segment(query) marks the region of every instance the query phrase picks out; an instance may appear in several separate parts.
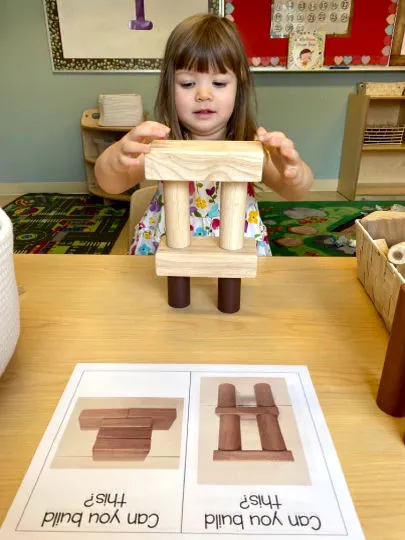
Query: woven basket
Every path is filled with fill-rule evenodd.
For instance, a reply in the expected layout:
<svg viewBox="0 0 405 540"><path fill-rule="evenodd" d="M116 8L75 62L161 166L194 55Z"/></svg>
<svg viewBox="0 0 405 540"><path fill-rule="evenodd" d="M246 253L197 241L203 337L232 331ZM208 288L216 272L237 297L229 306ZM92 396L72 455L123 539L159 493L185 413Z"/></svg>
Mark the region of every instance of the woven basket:
<svg viewBox="0 0 405 540"><path fill-rule="evenodd" d="M14 269L13 250L13 230L11 221L5 212L0 207L0 375L2 374L13 354L19 337L20 329L19 303L17 286Z"/></svg>

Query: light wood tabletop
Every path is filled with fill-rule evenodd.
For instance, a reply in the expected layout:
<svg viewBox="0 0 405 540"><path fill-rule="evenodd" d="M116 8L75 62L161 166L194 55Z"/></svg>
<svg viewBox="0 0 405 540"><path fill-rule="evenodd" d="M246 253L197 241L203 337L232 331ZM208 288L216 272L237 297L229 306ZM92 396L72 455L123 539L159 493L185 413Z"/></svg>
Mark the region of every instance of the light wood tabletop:
<svg viewBox="0 0 405 540"><path fill-rule="evenodd" d="M378 409L375 399L389 335L356 276L356 258L260 258L258 278L243 280L241 310L234 315L225 315L216 309L217 284L215 279L193 279L191 287L191 306L181 311L167 307L165 278L155 277L154 257L58 255L16 255L15 259L17 280L22 289L20 297L22 330L15 354L0 381L0 523L8 510L74 367L79 362L294 364L307 365L331 434L367 540L403 540L405 528L405 446L402 441L405 420L391 418Z"/></svg>

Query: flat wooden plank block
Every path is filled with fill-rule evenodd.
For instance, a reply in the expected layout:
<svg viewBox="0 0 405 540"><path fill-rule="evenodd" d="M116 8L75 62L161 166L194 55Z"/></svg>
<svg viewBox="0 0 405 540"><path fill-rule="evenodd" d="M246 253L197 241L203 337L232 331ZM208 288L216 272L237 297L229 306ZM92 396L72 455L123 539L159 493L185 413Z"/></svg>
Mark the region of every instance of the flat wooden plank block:
<svg viewBox="0 0 405 540"><path fill-rule="evenodd" d="M252 278L257 276L257 262L256 239L245 238L243 248L235 251L225 250L219 247L219 239L211 236L201 237L192 236L190 246L182 249L173 249L168 247L164 235L155 256L155 267L157 276L209 277L218 278Z"/></svg>
<svg viewBox="0 0 405 540"><path fill-rule="evenodd" d="M262 171L264 154L262 144L257 141L166 141L154 141L151 146L151 151L145 155L145 178L149 180L180 181L197 181L242 182L262 182Z"/></svg>
<svg viewBox="0 0 405 540"><path fill-rule="evenodd" d="M176 418L177 412L175 408L129 408L129 417L147 416L152 419L152 429L163 430L169 429Z"/></svg>
<svg viewBox="0 0 405 540"><path fill-rule="evenodd" d="M110 438L122 439L126 438L135 439L150 439L152 434L152 427L101 427L98 432L97 438Z"/></svg>
<svg viewBox="0 0 405 540"><path fill-rule="evenodd" d="M115 439L97 438L92 450L93 460L134 460L143 461L150 451L151 441L150 439Z"/></svg>
<svg viewBox="0 0 405 540"><path fill-rule="evenodd" d="M101 427L139 427L152 428L152 419L148 417L130 417L132 418L126 417L128 418L104 418L102 422ZM128 411L129 414L129 408Z"/></svg>
<svg viewBox="0 0 405 540"><path fill-rule="evenodd" d="M253 418L259 415L264 415L269 414L275 416L279 416L279 411L276 406L266 407L216 407L215 412L218 415L229 415L231 414L241 416L247 418Z"/></svg>
<svg viewBox="0 0 405 540"><path fill-rule="evenodd" d="M124 418L128 417L129 409L85 409L81 411L79 418L79 424L81 429L97 429L101 426L103 419L108 418Z"/></svg>
<svg viewBox="0 0 405 540"><path fill-rule="evenodd" d="M135 452L138 451L138 452L149 451L151 446L151 439L136 439L120 438L122 439L115 438L111 439L105 438L101 438L97 437L95 442L93 448L100 452L108 452L112 450L130 450Z"/></svg>
<svg viewBox="0 0 405 540"><path fill-rule="evenodd" d="M242 460L251 461L295 461L291 451L274 451L252 450L225 451L221 450L215 450L213 453L213 457L214 461L224 460L229 461L233 460L236 461L244 461Z"/></svg>

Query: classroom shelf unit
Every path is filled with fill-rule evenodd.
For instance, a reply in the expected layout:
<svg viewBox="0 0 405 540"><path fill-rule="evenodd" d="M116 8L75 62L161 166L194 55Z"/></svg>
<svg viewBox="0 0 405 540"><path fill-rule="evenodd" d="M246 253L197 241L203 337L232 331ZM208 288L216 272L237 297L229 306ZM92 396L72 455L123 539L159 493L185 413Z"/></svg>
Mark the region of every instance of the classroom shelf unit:
<svg viewBox="0 0 405 540"><path fill-rule="evenodd" d="M97 109L90 109L83 112L81 120L81 130L87 187L89 192L95 195L102 197L106 200L114 199L115 200L130 200L131 193L128 192L120 194L110 194L103 191L96 182L94 171L94 165L97 158L107 147L118 140L127 132L132 128L130 127L121 127L117 126L111 127L103 127L98 124L99 112Z"/></svg>
<svg viewBox="0 0 405 540"><path fill-rule="evenodd" d="M372 96L361 93L357 94L353 93L349 97L339 175L338 192L349 200L364 197L393 196L405 196L405 96Z"/></svg>

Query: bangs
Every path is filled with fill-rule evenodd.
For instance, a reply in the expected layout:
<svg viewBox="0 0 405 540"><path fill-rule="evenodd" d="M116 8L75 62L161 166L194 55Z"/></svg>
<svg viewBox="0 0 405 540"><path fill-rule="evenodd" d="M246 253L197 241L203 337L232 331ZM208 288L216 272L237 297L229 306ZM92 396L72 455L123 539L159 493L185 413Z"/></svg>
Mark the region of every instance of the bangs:
<svg viewBox="0 0 405 540"><path fill-rule="evenodd" d="M191 35L183 41L173 61L175 70L180 70L195 71L205 73L212 71L220 73L225 73L229 70L235 73L239 71L241 61L234 46L226 41L223 35L211 34L206 33L200 36Z"/></svg>

